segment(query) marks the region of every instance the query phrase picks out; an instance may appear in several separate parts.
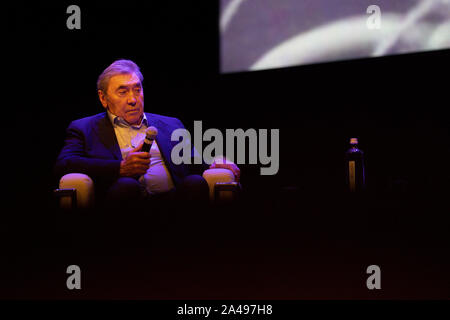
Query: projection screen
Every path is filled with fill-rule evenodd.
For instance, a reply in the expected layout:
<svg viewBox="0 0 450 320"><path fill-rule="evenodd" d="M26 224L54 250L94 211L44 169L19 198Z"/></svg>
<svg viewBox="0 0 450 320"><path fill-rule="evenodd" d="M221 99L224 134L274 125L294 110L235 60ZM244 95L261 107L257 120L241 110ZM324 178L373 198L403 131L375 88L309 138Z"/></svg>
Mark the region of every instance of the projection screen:
<svg viewBox="0 0 450 320"><path fill-rule="evenodd" d="M450 48L450 0L274 0L220 0L221 69L223 73L244 71L261 70L327 62L435 50Z"/></svg>

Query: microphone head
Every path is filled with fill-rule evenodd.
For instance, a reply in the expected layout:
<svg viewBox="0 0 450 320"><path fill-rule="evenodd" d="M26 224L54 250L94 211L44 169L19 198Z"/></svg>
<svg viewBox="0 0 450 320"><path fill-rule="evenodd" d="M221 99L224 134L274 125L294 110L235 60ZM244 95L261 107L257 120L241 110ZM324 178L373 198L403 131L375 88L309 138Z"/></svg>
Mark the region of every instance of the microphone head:
<svg viewBox="0 0 450 320"><path fill-rule="evenodd" d="M156 129L154 126L151 126L146 129L146 138L150 140L154 140L156 137L158 133L157 127Z"/></svg>

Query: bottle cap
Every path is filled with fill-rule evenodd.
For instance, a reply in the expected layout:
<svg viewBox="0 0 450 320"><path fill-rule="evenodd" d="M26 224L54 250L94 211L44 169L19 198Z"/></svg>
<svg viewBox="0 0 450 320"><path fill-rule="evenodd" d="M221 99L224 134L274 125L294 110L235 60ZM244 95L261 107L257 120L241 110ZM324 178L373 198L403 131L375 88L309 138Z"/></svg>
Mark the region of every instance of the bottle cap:
<svg viewBox="0 0 450 320"><path fill-rule="evenodd" d="M358 139L356 138L351 138L350 140L350 144L358 144Z"/></svg>

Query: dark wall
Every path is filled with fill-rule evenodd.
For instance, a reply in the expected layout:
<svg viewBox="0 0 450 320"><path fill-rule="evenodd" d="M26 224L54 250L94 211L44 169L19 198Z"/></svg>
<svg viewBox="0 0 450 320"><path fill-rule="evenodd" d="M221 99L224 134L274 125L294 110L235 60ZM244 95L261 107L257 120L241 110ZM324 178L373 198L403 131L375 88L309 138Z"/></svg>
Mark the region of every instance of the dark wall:
<svg viewBox="0 0 450 320"><path fill-rule="evenodd" d="M393 179L401 178L418 187L427 188L434 180L444 185L448 178L449 140L446 93L448 84L441 77L448 72L450 51L442 51L333 63L251 73L219 75L218 3L211 1L182 2L178 1L148 2L128 1L120 4L79 2L82 13L82 30L67 30L66 25L68 1L57 4L18 4L9 16L11 30L9 34L14 62L10 74L13 78L14 102L3 127L6 136L12 138L16 147L26 140L25 154L8 157L12 170L7 170L7 177L14 177L15 184L9 197L20 203L25 191L41 206L51 202L51 191L57 184L50 171L63 142L65 129L72 120L104 111L97 99L95 83L100 72L117 58L128 58L137 62L145 75L145 111L179 117L189 129L195 120L202 120L205 128L279 128L281 140L280 171L276 177L260 177L258 167L242 165L244 184L250 187L272 182L277 186L343 187L343 156L350 137L359 137L362 150L366 151L368 180L372 189L387 190ZM24 192L22 182L32 175L33 179Z"/></svg>

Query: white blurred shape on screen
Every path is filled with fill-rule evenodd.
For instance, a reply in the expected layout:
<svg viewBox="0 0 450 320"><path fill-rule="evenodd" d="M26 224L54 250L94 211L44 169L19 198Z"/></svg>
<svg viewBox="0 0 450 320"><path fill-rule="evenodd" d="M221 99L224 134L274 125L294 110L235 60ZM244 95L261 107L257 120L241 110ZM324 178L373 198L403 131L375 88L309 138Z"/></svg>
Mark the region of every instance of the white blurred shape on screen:
<svg viewBox="0 0 450 320"><path fill-rule="evenodd" d="M221 34L225 32L235 14L237 13L240 6L245 0L231 0L225 8L221 9L222 13L220 17L220 28ZM220 3L223 4L223 2Z"/></svg>
<svg viewBox="0 0 450 320"><path fill-rule="evenodd" d="M267 52L250 67L250 70L258 70L284 67L289 66L347 59L350 59L374 56L374 52L378 45L393 33L397 33L402 26L403 16L396 14L383 14L381 29L372 30L366 27L367 16L356 16L336 21L313 29L302 33L287 40ZM430 33L430 26L425 23L420 23L415 26L415 31L405 35L402 41L415 46L421 48L425 45L426 35Z"/></svg>

